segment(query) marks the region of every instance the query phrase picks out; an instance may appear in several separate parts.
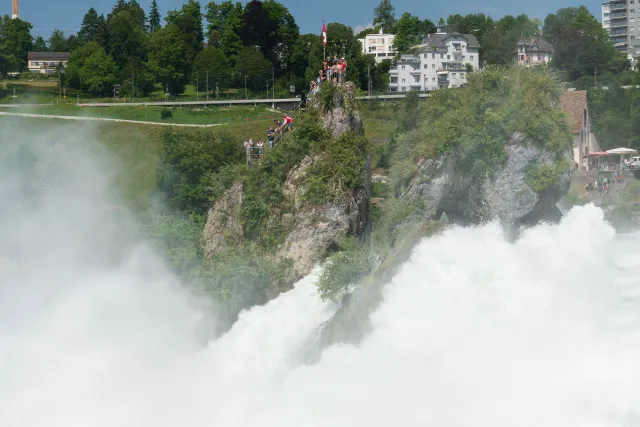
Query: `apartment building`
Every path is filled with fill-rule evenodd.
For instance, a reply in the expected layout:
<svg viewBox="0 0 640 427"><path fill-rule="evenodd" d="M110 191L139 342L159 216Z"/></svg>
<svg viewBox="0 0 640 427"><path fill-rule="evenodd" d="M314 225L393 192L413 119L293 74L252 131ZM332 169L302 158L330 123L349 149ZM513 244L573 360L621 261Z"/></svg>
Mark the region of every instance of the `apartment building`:
<svg viewBox="0 0 640 427"><path fill-rule="evenodd" d="M602 27L606 29L610 36L612 41L618 50L626 53L628 57L634 64L640 56L640 0L612 0L602 4Z"/></svg>
<svg viewBox="0 0 640 427"><path fill-rule="evenodd" d="M391 59L394 57L395 53L393 46L395 35L391 34L383 34L382 28L377 34L369 34L364 38L359 40L362 46L362 54L373 55L378 63L386 59Z"/></svg>
<svg viewBox="0 0 640 427"><path fill-rule="evenodd" d="M434 34L428 34L423 40L422 44L413 48L413 53L401 55L389 72L390 77L389 92L426 91L447 88L459 87L465 84L467 75L471 71L479 69L479 53L480 45L475 36L467 34L438 32Z"/></svg>
<svg viewBox="0 0 640 427"><path fill-rule="evenodd" d="M28 52L28 68L30 72L45 74L53 74L56 72L56 68L60 65L66 69L69 59L71 53L65 52Z"/></svg>

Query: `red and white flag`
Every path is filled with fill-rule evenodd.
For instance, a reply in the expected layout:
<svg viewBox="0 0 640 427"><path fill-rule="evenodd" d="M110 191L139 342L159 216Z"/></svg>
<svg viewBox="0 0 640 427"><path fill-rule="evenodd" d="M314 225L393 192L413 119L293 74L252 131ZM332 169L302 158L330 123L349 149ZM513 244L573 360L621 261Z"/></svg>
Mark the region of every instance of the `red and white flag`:
<svg viewBox="0 0 640 427"><path fill-rule="evenodd" d="M326 46L327 42L327 37L326 28L323 20L322 31L322 35L323 45Z"/></svg>

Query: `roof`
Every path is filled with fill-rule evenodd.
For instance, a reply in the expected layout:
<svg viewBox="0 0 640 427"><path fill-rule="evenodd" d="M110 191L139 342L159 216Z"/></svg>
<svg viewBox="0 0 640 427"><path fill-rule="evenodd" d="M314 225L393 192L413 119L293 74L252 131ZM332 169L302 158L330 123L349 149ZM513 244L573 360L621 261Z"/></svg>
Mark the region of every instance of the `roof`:
<svg viewBox="0 0 640 427"><path fill-rule="evenodd" d="M449 34L442 33L428 34L424 37L423 42L424 45L428 44L433 46L437 48L445 48L447 39L457 36L459 37L463 37L467 44L467 48L479 48L481 47L476 37L470 34L462 34L455 32L453 33L447 33Z"/></svg>
<svg viewBox="0 0 640 427"><path fill-rule="evenodd" d="M577 90L575 91L568 91L563 93L560 98L561 109L568 115L571 127L572 134L576 135L580 134L581 129L583 126L583 111L588 108L587 97L587 92L583 90Z"/></svg>
<svg viewBox="0 0 640 427"><path fill-rule="evenodd" d="M28 52L28 60L68 60L71 54L68 52Z"/></svg>
<svg viewBox="0 0 640 427"><path fill-rule="evenodd" d="M552 44L545 40L541 38L536 38L534 37L528 38L521 36L516 46L520 46L524 45L526 51L553 52L554 48ZM532 46L537 46L537 49L532 49Z"/></svg>

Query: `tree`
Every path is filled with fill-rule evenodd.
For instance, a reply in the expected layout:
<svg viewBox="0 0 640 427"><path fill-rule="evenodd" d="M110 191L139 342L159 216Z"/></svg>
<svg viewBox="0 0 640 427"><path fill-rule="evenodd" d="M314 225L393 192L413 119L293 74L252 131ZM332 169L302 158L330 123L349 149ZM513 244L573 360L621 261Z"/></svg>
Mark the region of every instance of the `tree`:
<svg viewBox="0 0 640 427"><path fill-rule="evenodd" d="M146 61L148 43L148 39L146 34L132 10L122 10L112 17L108 26L109 32L110 47L109 52L114 60L119 70L121 71L130 64L136 64Z"/></svg>
<svg viewBox="0 0 640 427"><path fill-rule="evenodd" d="M259 51L252 47L244 47L238 54L235 60L235 69L239 84L241 80L244 84L244 76L247 76L247 86L252 89L257 90L266 89L267 81L271 79L272 75L271 70L271 64Z"/></svg>
<svg viewBox="0 0 640 427"><path fill-rule="evenodd" d="M33 51L38 52L47 52L48 50L48 46L47 48L46 42L41 36L37 36L34 40L33 45Z"/></svg>
<svg viewBox="0 0 640 427"><path fill-rule="evenodd" d="M470 14L463 16L459 14L450 15L447 19L447 28L448 32L458 32L464 34L470 34L475 36L478 40L482 39L484 35L491 27L494 21L491 17L486 16L483 14Z"/></svg>
<svg viewBox="0 0 640 427"><path fill-rule="evenodd" d="M151 34L161 28L161 19L156 0L153 0L151 6L149 17L149 33Z"/></svg>
<svg viewBox="0 0 640 427"><path fill-rule="evenodd" d="M404 13L396 23L395 32L396 30L396 36L394 39L394 44L395 50L399 53L403 53L416 44L418 44L426 34L436 32L436 27L430 20L426 19L423 21L409 13Z"/></svg>
<svg viewBox="0 0 640 427"><path fill-rule="evenodd" d="M203 49L204 32L203 27L200 2L193 0L189 0L183 5L179 11L170 11L166 19L167 24L172 24L176 26L181 33L184 41L187 47L187 51L183 60L186 64L186 70L189 71L197 54Z"/></svg>
<svg viewBox="0 0 640 427"><path fill-rule="evenodd" d="M154 73L158 82L160 82L168 86L170 93L177 94L183 93L185 86L187 73L184 71L187 66L184 59L189 51L189 47L186 42L180 29L177 25L171 23L158 30L151 36L148 66L150 71Z"/></svg>
<svg viewBox="0 0 640 427"><path fill-rule="evenodd" d="M540 36L540 28L541 22L537 19L531 19L526 15L522 14L515 17L507 15L498 21L492 21L480 40L481 46L481 57L483 62L487 64L500 65L507 65L513 63L513 56L517 43L521 36L530 37L536 37Z"/></svg>
<svg viewBox="0 0 640 427"><path fill-rule="evenodd" d="M374 14L373 25L382 28L384 32L388 34L392 32L395 26L395 9L390 0L381 0L380 4L374 9Z"/></svg>
<svg viewBox="0 0 640 427"><path fill-rule="evenodd" d="M542 31L555 41L554 45L555 49L552 64L557 68L565 71L570 80L577 80L583 77L592 76L596 68L600 74L612 73L616 74L628 69L630 65L625 55L617 51L610 40L606 31L601 26L595 17L583 6L575 8L568 8L560 9L554 14L548 15Z"/></svg>
<svg viewBox="0 0 640 427"><path fill-rule="evenodd" d="M197 55L194 64L191 80L193 84L198 80L201 88L205 85L207 74L210 82L217 84L221 88L229 87L231 75L228 60L223 51L217 47L209 46ZM196 78L195 73L198 73L199 80Z"/></svg>
<svg viewBox="0 0 640 427"><path fill-rule="evenodd" d="M317 78L322 65L322 41L321 36L314 34L306 34L300 36L293 45L289 61L289 70L291 81L299 87L306 87L310 81Z"/></svg>
<svg viewBox="0 0 640 427"><path fill-rule="evenodd" d="M54 29L51 35L48 40L48 46L50 51L55 52L68 52L69 50L67 39L62 31L58 29Z"/></svg>
<svg viewBox="0 0 640 427"><path fill-rule="evenodd" d="M103 15L98 15L97 12L94 8L90 8L83 18L80 31L78 32L78 36L83 39L87 43L96 41L102 44L105 39L105 20Z"/></svg>
<svg viewBox="0 0 640 427"><path fill-rule="evenodd" d="M243 24L243 15L244 11L241 2L234 3L228 0L221 3L211 2L206 7L207 11L206 13L208 40L209 45L220 48L228 58L235 56L243 46L240 34Z"/></svg>
<svg viewBox="0 0 640 427"><path fill-rule="evenodd" d="M27 54L32 48L32 37L30 32L33 26L28 22L18 19L12 19L6 15L0 19L0 73L5 74L12 71L22 71L26 68Z"/></svg>
<svg viewBox="0 0 640 427"><path fill-rule="evenodd" d="M84 90L91 93L95 96L100 96L110 93L116 81L116 66L112 59L97 42L91 42L86 45L72 52L66 71L65 79L70 87Z"/></svg>

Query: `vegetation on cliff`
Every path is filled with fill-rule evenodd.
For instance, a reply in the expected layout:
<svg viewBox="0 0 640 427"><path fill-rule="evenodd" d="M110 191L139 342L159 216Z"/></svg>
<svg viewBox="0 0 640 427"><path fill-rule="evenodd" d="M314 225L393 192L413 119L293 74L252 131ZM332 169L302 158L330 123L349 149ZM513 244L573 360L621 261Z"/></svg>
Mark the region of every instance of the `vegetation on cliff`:
<svg viewBox="0 0 640 427"><path fill-rule="evenodd" d="M506 145L514 133L521 133L531 143L560 155L570 147L570 134L565 114L558 108L558 100L561 90L554 75L544 70L515 68L511 69L491 67L482 72L473 74L464 89L436 91L422 109L420 117L420 126L397 136L397 144L391 160L391 182L396 191L404 187L417 170L418 159L431 157L440 153L455 151L465 169L471 171L472 176L479 177L494 173L506 160ZM540 188L551 171L534 171L530 177L536 188ZM559 164L559 168L569 165Z"/></svg>

